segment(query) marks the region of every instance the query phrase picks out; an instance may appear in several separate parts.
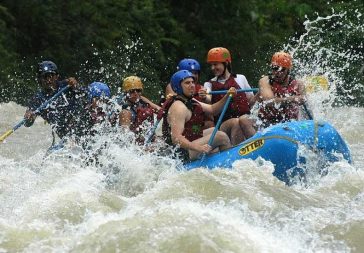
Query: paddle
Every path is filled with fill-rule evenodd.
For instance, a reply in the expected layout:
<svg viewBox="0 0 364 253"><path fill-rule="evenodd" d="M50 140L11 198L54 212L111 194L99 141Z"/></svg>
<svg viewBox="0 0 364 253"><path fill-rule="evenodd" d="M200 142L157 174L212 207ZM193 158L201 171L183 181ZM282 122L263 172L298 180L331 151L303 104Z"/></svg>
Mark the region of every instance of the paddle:
<svg viewBox="0 0 364 253"><path fill-rule="evenodd" d="M64 92L69 89L69 87L68 85L58 91L55 95L38 107L34 112L34 114L37 114L46 107L53 101L57 98ZM24 117L20 122L16 124L13 128L9 130L2 135L0 137L0 142L3 142L5 138L6 138L9 136L26 122L26 120Z"/></svg>
<svg viewBox="0 0 364 253"><path fill-rule="evenodd" d="M253 88L249 89L238 89L237 92L257 92L260 90L257 88ZM215 95L220 94L225 94L229 91L227 90L220 90L216 91L211 91L207 94Z"/></svg>
<svg viewBox="0 0 364 253"><path fill-rule="evenodd" d="M309 120L313 120L313 116L310 110L308 109L306 101L303 105L303 108Z"/></svg>
<svg viewBox="0 0 364 253"><path fill-rule="evenodd" d="M219 129L222 122L224 116L228 108L228 107L233 95L231 93L228 97L228 98L224 105L223 109L221 113L214 129L210 137L208 144L210 146L212 146L213 141L216 134L218 130ZM200 163L202 163L204 161L206 154L207 153L204 153L201 158Z"/></svg>
<svg viewBox="0 0 364 253"><path fill-rule="evenodd" d="M52 144L51 147L48 148L44 156L45 157L46 157L52 153L58 150L60 150L64 148L65 146L66 141L64 139L60 140L57 144Z"/></svg>
<svg viewBox="0 0 364 253"><path fill-rule="evenodd" d="M161 120L162 119L158 119L151 129L146 134L144 145L144 147L146 147L150 144L152 139L153 139L155 132Z"/></svg>
<svg viewBox="0 0 364 253"><path fill-rule="evenodd" d="M305 89L306 93L312 93L320 91L326 91L328 90L328 86L329 84L327 78L324 76L309 76L305 78Z"/></svg>
<svg viewBox="0 0 364 253"><path fill-rule="evenodd" d="M305 89L306 93L312 93L320 91L327 91L328 89L328 81L326 77L324 76L310 76L305 78ZM303 109L304 109L306 113L308 118L311 120L313 120L313 116L311 111L309 109L306 102L303 105Z"/></svg>

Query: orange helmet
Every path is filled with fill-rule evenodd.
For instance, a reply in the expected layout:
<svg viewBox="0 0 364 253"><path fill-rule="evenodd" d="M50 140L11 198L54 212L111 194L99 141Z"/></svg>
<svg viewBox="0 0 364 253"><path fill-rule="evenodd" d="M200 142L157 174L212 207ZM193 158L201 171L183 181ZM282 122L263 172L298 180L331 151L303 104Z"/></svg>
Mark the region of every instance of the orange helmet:
<svg viewBox="0 0 364 253"><path fill-rule="evenodd" d="M209 50L207 57L207 63L216 62L226 62L231 63L231 55L229 51L225 48L221 47L217 47Z"/></svg>
<svg viewBox="0 0 364 253"><path fill-rule="evenodd" d="M282 67L289 69L293 68L292 67L292 59L291 55L285 52L281 51L280 52L276 52L272 57L271 64L274 65Z"/></svg>

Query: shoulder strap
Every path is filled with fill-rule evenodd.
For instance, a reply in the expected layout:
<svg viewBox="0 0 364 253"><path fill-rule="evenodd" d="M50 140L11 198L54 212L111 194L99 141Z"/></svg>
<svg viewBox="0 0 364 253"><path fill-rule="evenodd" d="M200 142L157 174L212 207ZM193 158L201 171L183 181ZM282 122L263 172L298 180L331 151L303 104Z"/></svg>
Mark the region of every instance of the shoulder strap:
<svg viewBox="0 0 364 253"><path fill-rule="evenodd" d="M161 108L158 112L157 116L157 120L161 120L164 116L167 111L168 113L168 111L170 107L176 99L176 96L171 96L173 97L168 98L163 104Z"/></svg>
<svg viewBox="0 0 364 253"><path fill-rule="evenodd" d="M185 104L187 108L191 111L193 111L193 106L194 108L195 103L193 99L188 99L179 95L175 95L170 98L166 100L163 104L162 108L158 111L157 118L157 120L161 120L165 114L169 109L174 102L178 100Z"/></svg>

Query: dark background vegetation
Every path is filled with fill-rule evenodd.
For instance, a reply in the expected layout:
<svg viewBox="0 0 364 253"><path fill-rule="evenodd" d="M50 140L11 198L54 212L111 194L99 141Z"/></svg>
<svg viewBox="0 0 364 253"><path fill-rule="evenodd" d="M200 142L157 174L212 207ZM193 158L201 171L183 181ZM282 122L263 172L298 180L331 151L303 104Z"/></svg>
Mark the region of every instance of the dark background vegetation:
<svg viewBox="0 0 364 253"><path fill-rule="evenodd" d="M305 31L303 24L306 18L329 15L333 9L338 11L359 9L359 14L364 12L363 1L294 0L177 0L17 0L1 0L0 5L0 102L14 101L24 104L26 100L37 88L35 73L37 62L47 59L56 62L63 77L74 76L85 85L95 80L107 82L115 93L120 86L122 78L134 73L143 78L146 88L146 94L155 100L159 98L158 92L162 90L175 70L179 60L186 57L198 59L202 65L203 71L201 79L205 81L209 76L208 67L205 62L207 52L211 47L222 46L231 50L233 61L233 70L246 75L252 86L256 86L260 76L266 71L272 53L282 48L289 38L298 37ZM345 45L352 53L363 53L363 33L351 35L350 42ZM350 100L352 104L363 105L364 99L361 90L354 93L355 98ZM364 67L359 64L351 68L352 73L362 73ZM343 35L338 32L337 41Z"/></svg>

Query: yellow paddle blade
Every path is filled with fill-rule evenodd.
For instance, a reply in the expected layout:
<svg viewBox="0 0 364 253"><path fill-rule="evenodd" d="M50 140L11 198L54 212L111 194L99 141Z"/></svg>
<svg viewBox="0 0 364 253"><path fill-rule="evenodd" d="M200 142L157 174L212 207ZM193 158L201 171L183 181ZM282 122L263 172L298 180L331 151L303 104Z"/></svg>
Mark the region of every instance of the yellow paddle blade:
<svg viewBox="0 0 364 253"><path fill-rule="evenodd" d="M13 133L13 129L12 129L10 130L9 130L1 136L0 137L0 142L1 142L6 138Z"/></svg>
<svg viewBox="0 0 364 253"><path fill-rule="evenodd" d="M329 87L329 83L326 77L324 76L309 76L305 78L305 89L306 93L313 93L319 91L327 91Z"/></svg>

